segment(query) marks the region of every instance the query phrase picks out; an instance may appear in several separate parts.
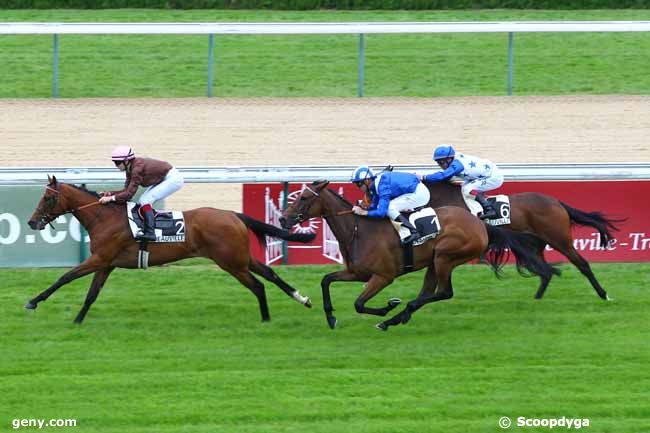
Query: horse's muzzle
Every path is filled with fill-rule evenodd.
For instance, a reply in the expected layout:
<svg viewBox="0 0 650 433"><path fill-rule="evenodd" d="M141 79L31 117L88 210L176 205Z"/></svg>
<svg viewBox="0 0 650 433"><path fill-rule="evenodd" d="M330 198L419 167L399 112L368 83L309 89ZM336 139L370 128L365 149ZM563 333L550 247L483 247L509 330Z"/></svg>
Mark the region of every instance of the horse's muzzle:
<svg viewBox="0 0 650 433"><path fill-rule="evenodd" d="M45 222L42 220L35 221L33 220L29 220L28 223L29 227L33 230L43 230L45 226Z"/></svg>
<svg viewBox="0 0 650 433"><path fill-rule="evenodd" d="M288 229L292 226L284 216L281 216L279 219L280 224L283 229Z"/></svg>

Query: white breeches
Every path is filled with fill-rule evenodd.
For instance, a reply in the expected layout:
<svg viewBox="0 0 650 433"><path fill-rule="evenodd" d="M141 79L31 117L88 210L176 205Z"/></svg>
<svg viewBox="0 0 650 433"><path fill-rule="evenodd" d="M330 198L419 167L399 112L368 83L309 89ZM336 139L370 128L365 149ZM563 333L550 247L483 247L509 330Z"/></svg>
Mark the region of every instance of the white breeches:
<svg viewBox="0 0 650 433"><path fill-rule="evenodd" d="M149 186L140 197L138 201L140 205L150 204L150 205L159 200L161 200L167 197L181 188L184 182L183 177L179 171L172 167L167 174L164 180L160 184Z"/></svg>
<svg viewBox="0 0 650 433"><path fill-rule="evenodd" d="M484 192L489 191L495 189L499 187L503 184L504 178L503 176L496 167L493 167L491 175L489 177L482 179L477 179L466 182L462 185L462 191L464 195L468 196L473 191L479 191Z"/></svg>
<svg viewBox="0 0 650 433"><path fill-rule="evenodd" d="M417 208L428 204L430 197L429 189L423 184L419 183L413 193L404 194L390 201L387 213L390 218L394 220L398 217L401 211Z"/></svg>

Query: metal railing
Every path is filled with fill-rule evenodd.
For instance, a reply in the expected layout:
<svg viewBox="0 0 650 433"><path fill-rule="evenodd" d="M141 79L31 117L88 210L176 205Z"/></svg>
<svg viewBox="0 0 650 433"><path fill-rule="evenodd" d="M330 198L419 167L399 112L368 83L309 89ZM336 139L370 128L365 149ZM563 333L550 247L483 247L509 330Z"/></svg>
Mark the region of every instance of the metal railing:
<svg viewBox="0 0 650 433"><path fill-rule="evenodd" d="M234 183L285 182L309 182L320 179L325 179L336 182L348 181L355 166L294 166L278 167L242 166L240 167L178 167L187 183ZM507 181L546 180L621 180L650 179L650 162L603 164L589 163L545 164L498 164ZM47 175L54 175L60 180L71 183L86 183L95 184L124 182L124 174L112 168L95 167L91 168L72 167L68 168L55 167L5 168L0 167L0 185L39 185L47 183ZM436 166L432 165L395 165L394 170L424 173L437 171ZM386 166L372 166L379 171Z"/></svg>
<svg viewBox="0 0 650 433"><path fill-rule="evenodd" d="M462 33L508 33L508 52L507 93L511 96L513 88L513 34L520 32L650 32L650 21L564 21L532 22L360 22L338 23L45 23L26 22L22 23L0 23L0 34L53 34L53 97L59 97L59 34L182 34L193 35L200 34L209 35L208 46L207 96L212 97L212 89L214 54L214 35L275 34L359 34L358 96L362 97L364 93L364 34Z"/></svg>

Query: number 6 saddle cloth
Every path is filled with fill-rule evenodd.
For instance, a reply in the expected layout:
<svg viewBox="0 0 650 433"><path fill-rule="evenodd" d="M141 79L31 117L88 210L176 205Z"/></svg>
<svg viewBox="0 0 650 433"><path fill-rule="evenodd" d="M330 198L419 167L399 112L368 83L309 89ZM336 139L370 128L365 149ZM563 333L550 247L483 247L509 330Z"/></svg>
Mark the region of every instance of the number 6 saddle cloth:
<svg viewBox="0 0 650 433"><path fill-rule="evenodd" d="M154 242L160 243L181 242L185 242L185 225L183 213L179 211L168 211L160 212L154 211L155 219L155 231L156 239ZM127 218L134 238L144 225L142 217L140 213L140 206L132 202L127 202Z"/></svg>
<svg viewBox="0 0 650 433"><path fill-rule="evenodd" d="M510 206L509 197L506 195L498 195L494 196L486 196L486 198L491 205L497 212L497 216L489 219L485 220L486 223L495 226L506 225L511 223L510 216ZM482 206L475 200L474 196L468 196L463 193L463 197L466 204L471 213L476 216L483 212Z"/></svg>

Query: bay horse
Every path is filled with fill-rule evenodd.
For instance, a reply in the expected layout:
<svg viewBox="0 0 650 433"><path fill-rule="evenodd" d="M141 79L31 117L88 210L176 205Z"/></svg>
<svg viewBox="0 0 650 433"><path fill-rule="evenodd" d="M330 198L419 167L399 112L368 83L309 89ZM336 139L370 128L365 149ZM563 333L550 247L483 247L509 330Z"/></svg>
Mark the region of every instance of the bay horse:
<svg viewBox="0 0 650 433"><path fill-rule="evenodd" d="M285 211L280 221L283 227L287 229L310 218L323 216L336 238L345 261L345 269L324 276L321 283L325 315L329 326L334 329L336 325L330 294L330 284L335 281L362 281L367 283L364 290L354 303L357 312L381 316L385 316L401 302L392 298L384 308L366 308L366 303L398 277L405 274L403 252L398 235L391 222L384 218L380 219L361 217L351 213L352 204L327 187L329 181L316 181L310 186L306 186L298 197ZM440 207L435 210L440 222L441 230L438 236L413 249L413 271L427 267L423 285L416 299L409 302L404 310L392 318L377 325L378 329L387 330L389 326L407 322L415 311L427 303L450 299L453 295L451 275L454 268L480 256L487 251L487 261L497 274L507 257L506 247L513 252L517 262L517 268L522 274L525 270L548 279L557 270L538 256L532 246L540 241L532 235L514 232L507 229L489 226L467 211L458 207Z"/></svg>
<svg viewBox="0 0 650 433"><path fill-rule="evenodd" d="M572 225L588 226L596 229L600 234L600 243L602 248L606 247L613 238L612 232L620 229L614 224L626 221L607 218L600 212L586 212L572 207L551 196L533 192L523 192L509 195L511 224L502 226L518 232L525 232L535 234L541 241L534 248L542 258L547 244L565 256L589 281L600 298L604 300L609 300L608 294L602 287L594 275L588 262L574 247L571 229ZM433 207L444 206L457 206L468 210L459 185L449 182L425 183L430 192L429 206ZM545 276L540 275L541 280L540 285L535 295L536 299L542 299L552 275Z"/></svg>
<svg viewBox="0 0 650 433"><path fill-rule="evenodd" d="M206 207L183 212L185 223L186 242L165 243L149 243L149 264L154 266L192 257L206 257L213 261L251 291L258 300L262 321L270 321L270 316L264 286L252 273L259 275L281 288L286 294L310 309L311 302L283 280L269 267L255 260L250 253L248 229L252 231L263 244L267 235L298 242L308 242L314 239L314 234L293 234L240 213ZM78 278L95 273L84 303L74 322L80 325L110 274L116 267L133 269L138 267L139 244L133 237L129 226L125 204L98 204L99 194L73 185L57 181L56 177L49 177L45 191L28 223L33 230L41 230L60 215L72 213L89 234L91 256L79 265L66 273L47 289L29 301L24 307L33 310L62 286Z"/></svg>

